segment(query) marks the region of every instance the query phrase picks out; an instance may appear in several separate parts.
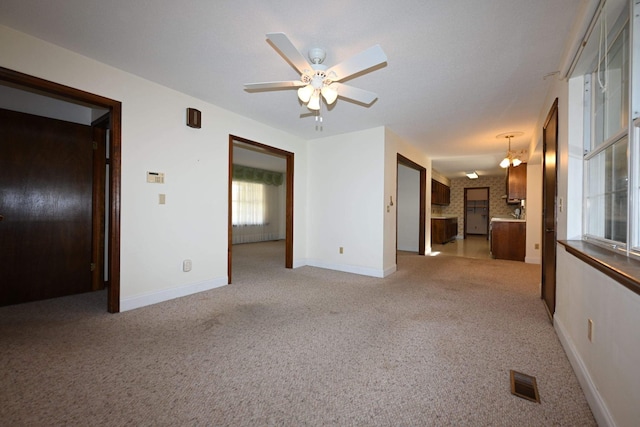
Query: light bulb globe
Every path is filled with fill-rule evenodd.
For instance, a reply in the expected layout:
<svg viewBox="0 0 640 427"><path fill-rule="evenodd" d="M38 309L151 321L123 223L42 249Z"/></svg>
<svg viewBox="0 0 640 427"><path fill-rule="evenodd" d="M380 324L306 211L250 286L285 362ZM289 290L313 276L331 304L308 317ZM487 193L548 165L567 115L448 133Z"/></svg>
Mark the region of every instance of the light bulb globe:
<svg viewBox="0 0 640 427"><path fill-rule="evenodd" d="M320 99L319 94L315 93L314 94L310 99L307 105L307 107L311 110L319 110L320 108Z"/></svg>
<svg viewBox="0 0 640 427"><path fill-rule="evenodd" d="M298 96L300 100L304 103L308 103L314 91L314 90L313 86L309 84L305 86L298 89Z"/></svg>
<svg viewBox="0 0 640 427"><path fill-rule="evenodd" d="M321 90L322 95L324 98L327 104L330 105L334 103L337 98L338 94L337 90L329 86L324 86Z"/></svg>

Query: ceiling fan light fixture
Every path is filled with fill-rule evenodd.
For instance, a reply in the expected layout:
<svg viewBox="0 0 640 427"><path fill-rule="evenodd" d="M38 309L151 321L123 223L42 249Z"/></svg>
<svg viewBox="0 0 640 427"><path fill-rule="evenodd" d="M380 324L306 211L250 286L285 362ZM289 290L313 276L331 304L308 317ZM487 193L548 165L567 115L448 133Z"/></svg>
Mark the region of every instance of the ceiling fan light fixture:
<svg viewBox="0 0 640 427"><path fill-rule="evenodd" d="M286 34L279 32L265 34L268 40L296 70L301 75L300 80L263 82L244 84L245 90L250 92L274 89L284 89L297 88L299 100L311 110L319 111L323 97L327 105L333 104L337 100L339 90L341 98L349 99L367 106L371 105L378 97L375 93L349 86L339 82L344 81L370 71L379 66L386 64L387 56L379 45L375 45L344 61L331 67L323 64L326 54L325 50L320 48L314 48L309 51L309 61L304 57L293 44Z"/></svg>
<svg viewBox="0 0 640 427"><path fill-rule="evenodd" d="M315 90L313 86L310 84L307 85L302 87L298 89L298 96L300 100L304 103L308 103Z"/></svg>
<svg viewBox="0 0 640 427"><path fill-rule="evenodd" d="M311 110L319 110L320 108L320 97L318 93L314 92L312 96L310 98L308 102L307 107Z"/></svg>
<svg viewBox="0 0 640 427"><path fill-rule="evenodd" d="M327 104L330 105L334 103L336 101L338 94L337 90L328 85L326 85L322 87L321 92Z"/></svg>
<svg viewBox="0 0 640 427"><path fill-rule="evenodd" d="M501 162L499 165L502 168L508 168L510 164L510 161L508 157L505 157Z"/></svg>
<svg viewBox="0 0 640 427"><path fill-rule="evenodd" d="M519 158L518 159L517 157L512 159L512 163L513 167L515 167L519 166L522 162Z"/></svg>

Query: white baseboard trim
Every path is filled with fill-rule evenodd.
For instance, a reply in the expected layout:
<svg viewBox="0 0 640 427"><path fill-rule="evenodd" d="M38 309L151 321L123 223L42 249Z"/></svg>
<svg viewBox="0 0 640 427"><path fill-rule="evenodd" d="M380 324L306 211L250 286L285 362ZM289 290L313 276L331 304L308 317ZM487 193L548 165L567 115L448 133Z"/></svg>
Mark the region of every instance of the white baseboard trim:
<svg viewBox="0 0 640 427"><path fill-rule="evenodd" d="M560 320L555 315L554 320L554 326L561 343L579 382L585 394L586 399L599 426L604 427L615 427L616 425L607 407L591 377L581 357L569 336L566 329Z"/></svg>
<svg viewBox="0 0 640 427"><path fill-rule="evenodd" d="M541 264L541 258L539 257L525 257L525 263L534 264Z"/></svg>
<svg viewBox="0 0 640 427"><path fill-rule="evenodd" d="M292 266L294 269L308 265L307 260L305 259L295 259Z"/></svg>
<svg viewBox="0 0 640 427"><path fill-rule="evenodd" d="M390 274L395 270L395 266L393 267L393 271L388 274L387 270L382 270L365 267L346 265L326 262L319 260L311 259L307 259L307 265L315 267L362 275L381 278L386 277L386 275Z"/></svg>
<svg viewBox="0 0 640 427"><path fill-rule="evenodd" d="M126 298L120 299L120 310L121 312L135 309L173 299L220 287L227 285L227 277L222 277L206 281L163 290L156 292L151 292L144 294Z"/></svg>
<svg viewBox="0 0 640 427"><path fill-rule="evenodd" d="M393 265L393 266L386 269L384 269L383 277L386 277L396 272L397 270L397 265Z"/></svg>

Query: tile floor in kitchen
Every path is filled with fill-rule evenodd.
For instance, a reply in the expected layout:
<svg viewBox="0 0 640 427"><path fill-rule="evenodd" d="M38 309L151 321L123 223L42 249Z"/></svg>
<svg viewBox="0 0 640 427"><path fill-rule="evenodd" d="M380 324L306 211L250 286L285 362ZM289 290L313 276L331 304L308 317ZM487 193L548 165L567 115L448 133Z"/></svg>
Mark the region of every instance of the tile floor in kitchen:
<svg viewBox="0 0 640 427"><path fill-rule="evenodd" d="M470 258L491 259L490 248L490 244L486 235L467 235L467 239L457 239L445 244L432 244L432 253L439 252L443 254Z"/></svg>

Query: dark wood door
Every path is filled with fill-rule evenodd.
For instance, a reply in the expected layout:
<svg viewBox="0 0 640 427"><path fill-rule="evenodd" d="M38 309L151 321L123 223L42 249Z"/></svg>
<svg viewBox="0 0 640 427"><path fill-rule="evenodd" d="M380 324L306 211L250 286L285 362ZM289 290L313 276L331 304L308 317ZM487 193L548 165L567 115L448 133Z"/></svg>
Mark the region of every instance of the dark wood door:
<svg viewBox="0 0 640 427"><path fill-rule="evenodd" d="M542 255L542 298L551 319L555 313L556 291L556 208L557 186L557 141L558 119L558 100L556 99L547 117L543 130L543 224Z"/></svg>
<svg viewBox="0 0 640 427"><path fill-rule="evenodd" d="M3 218L0 222L0 305L5 305L50 298L91 291L92 219L93 148L92 127L4 110L0 110L0 214Z"/></svg>

